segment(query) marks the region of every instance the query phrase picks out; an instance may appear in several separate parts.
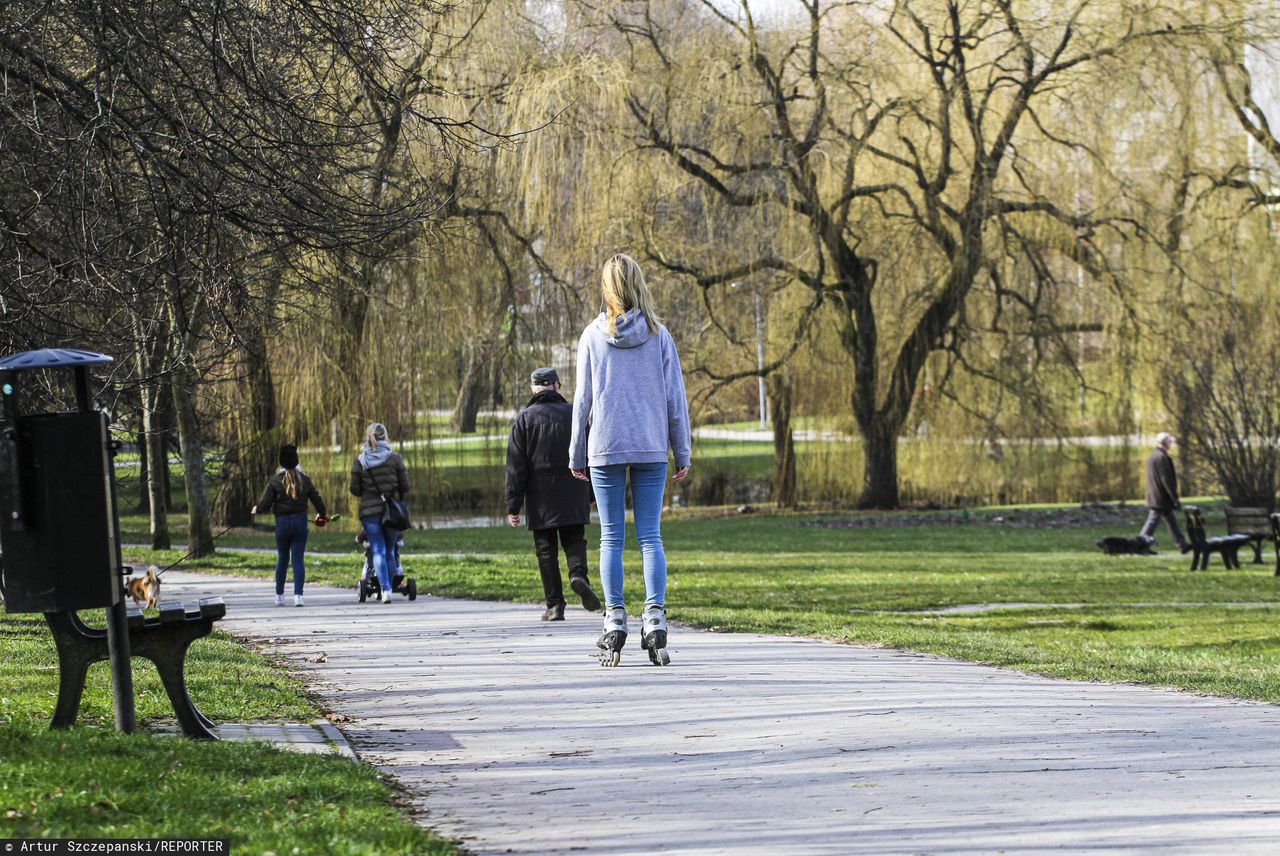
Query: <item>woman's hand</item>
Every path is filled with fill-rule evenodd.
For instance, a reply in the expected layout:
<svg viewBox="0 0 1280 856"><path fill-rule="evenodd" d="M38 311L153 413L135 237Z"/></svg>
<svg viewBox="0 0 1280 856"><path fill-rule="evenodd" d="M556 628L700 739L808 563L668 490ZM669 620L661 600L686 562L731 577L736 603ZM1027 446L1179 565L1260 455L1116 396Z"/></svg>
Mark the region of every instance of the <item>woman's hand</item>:
<svg viewBox="0 0 1280 856"><path fill-rule="evenodd" d="M679 483L687 477L690 467L688 466L677 468L673 476L673 482Z"/></svg>
<svg viewBox="0 0 1280 856"><path fill-rule="evenodd" d="M508 514L507 517L509 524L513 527L519 526L521 518L519 514Z"/></svg>
<svg viewBox="0 0 1280 856"><path fill-rule="evenodd" d="M583 481L589 481L586 469L571 469L572 475L576 478Z"/></svg>

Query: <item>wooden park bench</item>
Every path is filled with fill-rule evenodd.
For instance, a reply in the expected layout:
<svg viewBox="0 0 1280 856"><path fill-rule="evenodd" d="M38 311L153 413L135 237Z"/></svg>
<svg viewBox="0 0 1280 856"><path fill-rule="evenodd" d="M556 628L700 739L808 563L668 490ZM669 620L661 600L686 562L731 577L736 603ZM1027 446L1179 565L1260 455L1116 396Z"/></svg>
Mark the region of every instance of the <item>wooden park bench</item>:
<svg viewBox="0 0 1280 856"><path fill-rule="evenodd" d="M1269 512L1265 508L1242 507L1229 507L1225 509L1228 531L1231 535L1242 534L1248 536L1255 555L1254 564L1262 564L1262 544L1264 540L1270 540L1274 537Z"/></svg>
<svg viewBox="0 0 1280 856"><path fill-rule="evenodd" d="M1240 568L1238 553L1241 548L1250 542L1250 536L1242 534L1232 534L1216 537L1206 537L1204 522L1200 510L1197 506L1185 506L1184 510L1189 539L1193 554L1191 570L1207 569L1209 557L1213 552L1221 555L1225 568Z"/></svg>
<svg viewBox="0 0 1280 856"><path fill-rule="evenodd" d="M161 603L158 618L146 618L140 609L130 608L127 613L129 643L132 655L146 657L154 663L184 734L191 738L217 740L212 723L194 704L187 693L184 668L187 649L192 642L209 634L214 622L225 616L226 608L222 598L206 598L191 606L180 603ZM60 683L57 702L52 722L54 728L68 727L75 723L89 665L109 658L107 631L86 625L75 612L44 612L58 651Z"/></svg>

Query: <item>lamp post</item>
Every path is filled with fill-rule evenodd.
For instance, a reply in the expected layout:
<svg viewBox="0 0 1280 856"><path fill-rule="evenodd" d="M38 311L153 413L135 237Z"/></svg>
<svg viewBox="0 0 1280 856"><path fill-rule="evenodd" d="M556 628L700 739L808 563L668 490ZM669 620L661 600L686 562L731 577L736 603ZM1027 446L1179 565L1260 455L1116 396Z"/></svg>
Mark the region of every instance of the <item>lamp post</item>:
<svg viewBox="0 0 1280 856"><path fill-rule="evenodd" d="M752 290L754 299L754 315L756 346L757 366L759 427L765 430L768 426L767 402L764 373L764 332L762 308L762 298L758 284L753 284ZM737 289L741 283L733 282L730 288Z"/></svg>

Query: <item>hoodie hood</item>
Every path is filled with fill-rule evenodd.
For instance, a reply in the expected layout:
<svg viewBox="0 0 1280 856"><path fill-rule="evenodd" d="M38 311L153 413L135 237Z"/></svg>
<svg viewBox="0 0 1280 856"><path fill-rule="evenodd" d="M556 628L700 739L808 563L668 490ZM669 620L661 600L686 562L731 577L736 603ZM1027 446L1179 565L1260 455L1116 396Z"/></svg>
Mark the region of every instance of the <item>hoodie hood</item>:
<svg viewBox="0 0 1280 856"><path fill-rule="evenodd" d="M607 331L608 315L602 311L593 324L601 333L609 344L615 347L627 349L636 347L648 341L654 334L649 328L646 318L638 308L631 308L617 322L617 336L610 336Z"/></svg>
<svg viewBox="0 0 1280 856"><path fill-rule="evenodd" d="M359 459L366 469L370 469L386 462L392 452L390 444L384 440L377 440L375 448L371 450L367 448L360 454Z"/></svg>

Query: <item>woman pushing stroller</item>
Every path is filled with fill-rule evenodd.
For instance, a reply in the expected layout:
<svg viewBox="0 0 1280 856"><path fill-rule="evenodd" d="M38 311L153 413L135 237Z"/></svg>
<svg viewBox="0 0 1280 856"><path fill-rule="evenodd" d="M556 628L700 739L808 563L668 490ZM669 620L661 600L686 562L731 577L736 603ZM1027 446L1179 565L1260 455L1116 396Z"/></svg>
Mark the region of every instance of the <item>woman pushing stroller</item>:
<svg viewBox="0 0 1280 856"><path fill-rule="evenodd" d="M352 465L349 488L351 495L359 498L359 517L371 550L373 565L380 587L380 598L383 603L390 603L392 598L392 568L399 531L382 525L382 516L387 500L403 498L410 488L406 465L400 455L392 451L385 425L374 422L367 427L362 451Z"/></svg>

